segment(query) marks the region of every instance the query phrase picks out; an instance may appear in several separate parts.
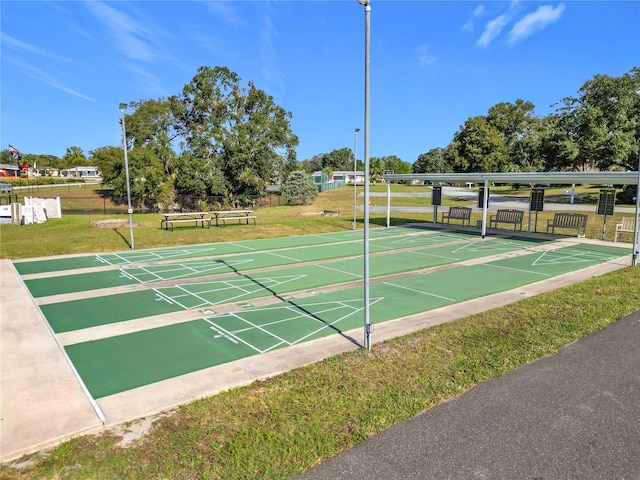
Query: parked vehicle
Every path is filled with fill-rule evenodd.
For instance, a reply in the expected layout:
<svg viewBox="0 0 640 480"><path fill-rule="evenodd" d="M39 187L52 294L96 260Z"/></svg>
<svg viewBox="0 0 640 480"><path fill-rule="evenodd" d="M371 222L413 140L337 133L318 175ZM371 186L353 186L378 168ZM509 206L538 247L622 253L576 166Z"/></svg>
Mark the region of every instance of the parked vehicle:
<svg viewBox="0 0 640 480"><path fill-rule="evenodd" d="M0 181L0 193L11 193L13 189L13 185L12 184L8 182Z"/></svg>

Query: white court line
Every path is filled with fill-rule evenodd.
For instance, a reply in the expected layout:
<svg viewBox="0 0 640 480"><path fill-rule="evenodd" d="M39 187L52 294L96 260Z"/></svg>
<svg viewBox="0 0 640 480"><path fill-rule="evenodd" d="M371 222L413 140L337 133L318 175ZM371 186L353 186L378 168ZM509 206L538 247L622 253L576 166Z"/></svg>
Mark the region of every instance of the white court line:
<svg viewBox="0 0 640 480"><path fill-rule="evenodd" d="M457 249L454 250L450 253L456 253L462 250L467 249L467 247L473 246L477 244L482 242L481 240L477 240L475 241L463 244L462 246Z"/></svg>
<svg viewBox="0 0 640 480"><path fill-rule="evenodd" d="M547 273L532 271L510 267L499 265L488 263L484 263L486 264L478 264L481 266L486 266L520 272L524 273L528 273L537 275L551 277L555 276L555 275Z"/></svg>
<svg viewBox="0 0 640 480"><path fill-rule="evenodd" d="M292 345L288 341L266 330L261 326L254 323L233 313L230 314L235 317L256 329L259 330L280 342L274 345L273 345L267 349L262 351L261 354L275 348L283 344Z"/></svg>
<svg viewBox="0 0 640 480"><path fill-rule="evenodd" d="M411 291L425 295L434 297L442 299L453 302L456 302L456 300L451 298L435 294L412 288L394 284L389 282L382 282L386 285L392 286L401 289L403 289Z"/></svg>
<svg viewBox="0 0 640 480"><path fill-rule="evenodd" d="M346 305L341 302L337 302L341 308L347 308L351 310L341 317L332 322L324 322L315 317L320 314L324 313L328 310L324 310L315 314L306 314L305 317L310 318L316 322L323 324L321 327L296 340L291 344L296 344L301 342L313 335L321 331L331 327L343 320L363 310L364 307L356 308L352 306ZM370 302L370 305L375 303L382 299L379 299L374 302ZM336 309L328 309L330 311Z"/></svg>
<svg viewBox="0 0 640 480"><path fill-rule="evenodd" d="M297 258L290 257L280 254L270 251L269 251L264 252L264 253L282 258L296 262L300 262L303 261Z"/></svg>
<svg viewBox="0 0 640 480"><path fill-rule="evenodd" d="M181 303L177 301L177 299L184 296L179 296L171 297L171 299L179 305L186 310L188 310L201 307L205 305L211 305L211 303L202 298L198 295L188 291L180 285L176 285L172 288L176 288L185 292L186 294L184 297L192 297L197 299L204 303L193 307L186 307Z"/></svg>
<svg viewBox="0 0 640 480"><path fill-rule="evenodd" d="M531 265L536 265L547 253L559 255L557 257L547 261L547 265L567 263L581 263L589 261L608 261L616 257L616 256L604 254L603 253L588 251L580 251L564 250L561 248L546 251L535 260Z"/></svg>
<svg viewBox="0 0 640 480"><path fill-rule="evenodd" d="M136 281L139 283L144 283L137 278L133 275L129 274L126 270L120 269L119 271L122 276L131 280Z"/></svg>
<svg viewBox="0 0 640 480"><path fill-rule="evenodd" d="M230 242L232 243L228 243L228 245L231 245L247 249L248 250L253 251L257 250L255 248L240 244L234 243Z"/></svg>
<svg viewBox="0 0 640 480"><path fill-rule="evenodd" d="M306 275L294 275L283 277L273 277L254 279L231 280L223 281L201 282L193 284L186 284L186 286L176 285L161 289L177 288L186 293L182 295L170 296L162 292L162 295L187 310L203 307L203 305L199 305L192 307L185 307L179 299L187 297L194 297L199 300L205 301L207 305L213 306L221 304L233 302L249 295L262 291L267 291L271 292L273 288L306 277ZM236 291L240 293L234 295L230 295L215 302L211 301L205 300L204 296L208 294L224 292L225 291ZM205 285L218 286L218 288L213 288L196 293L188 289L190 286ZM158 294L161 290L154 289Z"/></svg>
<svg viewBox="0 0 640 480"><path fill-rule="evenodd" d="M95 257L98 262L109 265L113 265L112 264L101 256L100 255L96 255L96 257Z"/></svg>
<svg viewBox="0 0 640 480"><path fill-rule="evenodd" d="M457 258L440 255L436 255L423 252L419 251L410 252L413 254L431 257L440 258L454 261L458 261L461 260Z"/></svg>
<svg viewBox="0 0 640 480"><path fill-rule="evenodd" d="M210 320L206 318L204 318L205 321L217 329L221 332L230 337L235 338L238 342L242 343L259 353L264 353L259 349L228 331ZM236 315L232 314L230 315L238 318Z"/></svg>
<svg viewBox="0 0 640 480"><path fill-rule="evenodd" d="M544 250L540 256L533 262L532 261L532 266L535 266L538 262L538 261L542 259L546 254L547 253L555 250Z"/></svg>
<svg viewBox="0 0 640 480"><path fill-rule="evenodd" d="M207 305L213 306L234 301L246 296L246 295L254 293L259 290L250 291L237 286L238 285L233 285L226 282L218 282L218 284L227 285L223 288L219 288L205 291L196 294L179 285L172 288L178 288L186 293L184 295L180 295L176 297L168 297L170 298L193 297L204 302L204 305ZM213 302L204 299L201 295L205 295L209 293L216 293L225 291L226 290L240 291L237 295L228 296L223 299ZM187 308L183 306L186 310L203 307L203 305L199 305Z"/></svg>
<svg viewBox="0 0 640 480"><path fill-rule="evenodd" d="M231 317L239 320L245 323L248 327L231 330L227 330L221 327L210 319L205 318L203 319L222 332L239 341L260 353L265 353L279 347L284 344L290 346L301 342L323 330L331 327L349 317L363 310L363 307L356 307L347 303L347 301L327 301L329 302L315 303L311 305L315 306L320 305L325 305L329 307L317 312L308 313L304 311L306 305L302 305L278 306L274 308L256 308L251 310L251 312L282 310L293 313L293 316L259 325L255 324L251 321L234 312L228 314L220 315L220 317ZM309 319L322 325L320 328L316 329L293 341L289 341L281 338L266 329L271 326L299 320L304 318ZM264 350L261 350L238 337L237 334L244 333L257 328L279 342ZM339 318L331 322L327 322L317 318L324 313L334 311L340 309L347 309L347 313ZM372 305L384 299L384 297L369 300Z"/></svg>
<svg viewBox="0 0 640 480"><path fill-rule="evenodd" d="M314 266L332 271L333 271L347 275L353 276L357 278L362 278L362 275L337 269L336 268L332 268L325 265L319 264L314 264Z"/></svg>

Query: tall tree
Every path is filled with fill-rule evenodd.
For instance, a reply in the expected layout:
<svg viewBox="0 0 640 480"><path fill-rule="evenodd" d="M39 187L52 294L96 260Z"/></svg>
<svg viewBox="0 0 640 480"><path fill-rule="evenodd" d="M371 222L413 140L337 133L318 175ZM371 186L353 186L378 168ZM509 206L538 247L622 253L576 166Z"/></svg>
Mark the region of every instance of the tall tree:
<svg viewBox="0 0 640 480"><path fill-rule="evenodd" d="M73 146L67 148L65 153L62 159L63 168L72 168L76 166L86 166L88 163L87 158L81 148L77 146Z"/></svg>
<svg viewBox="0 0 640 480"><path fill-rule="evenodd" d="M444 148L434 148L425 153L420 154L418 158L412 166L412 173L446 173L454 171L452 168L447 162L444 155Z"/></svg>
<svg viewBox="0 0 640 480"><path fill-rule="evenodd" d="M125 117L128 148L142 148L152 151L160 160L168 177L177 179L177 172L184 174L192 168L185 165L186 159L203 172L198 172L207 194L255 195L263 192L265 184L280 181L295 165L295 147L299 141L290 128L291 113L276 105L272 97L250 82L243 88L239 75L224 67L200 67L191 81L185 85L181 93L164 99L148 100L130 104L136 111ZM177 192L191 187L189 182L181 178L176 185ZM222 185L226 192L218 191ZM223 176L214 181L213 176Z"/></svg>
<svg viewBox="0 0 640 480"><path fill-rule="evenodd" d="M507 160L506 171L534 171L541 167L541 160L536 156L541 120L534 116L534 103L518 99L515 103L505 102L500 103L490 108L486 117L489 124L496 128L500 134L504 146L506 150Z"/></svg>
<svg viewBox="0 0 640 480"><path fill-rule="evenodd" d="M265 184L280 178L288 163L295 158L295 147L299 141L291 131L289 121L291 114L275 104L273 98L250 82L243 89L238 75L223 67L201 67L191 82L185 86L181 95L170 98L175 130L179 133L183 148L188 151L196 158L211 158L214 166L224 173L231 194L257 194L262 192Z"/></svg>
<svg viewBox="0 0 640 480"><path fill-rule="evenodd" d="M468 119L462 127L455 134L452 142L446 152L445 157L450 164L454 166L455 171L464 173L469 172L497 172L506 171L508 163L507 149L505 145L500 131L483 116L477 116Z"/></svg>
<svg viewBox="0 0 640 480"><path fill-rule="evenodd" d="M556 112L555 125L562 133L554 132L545 139L545 144L553 150L567 150L561 146L571 146L570 151L576 153L573 158L569 157L563 159L565 168L585 170L636 169L640 139L640 68L634 67L631 71L619 77L611 77L607 75L596 75L581 86L578 97L565 97Z"/></svg>
<svg viewBox="0 0 640 480"><path fill-rule="evenodd" d="M167 177L164 172L163 166L153 151L148 148L135 148L128 152L128 157L131 199L134 206L152 206L158 196ZM127 193L126 176L123 149L118 147L102 147L90 152L91 158L101 172L103 183L113 188L115 197L124 198Z"/></svg>
<svg viewBox="0 0 640 480"><path fill-rule="evenodd" d="M318 189L316 185L315 186L312 179L304 170L297 170L290 173L290 174L282 185L281 194L287 199L287 203L291 205L306 205L311 204L318 195Z"/></svg>

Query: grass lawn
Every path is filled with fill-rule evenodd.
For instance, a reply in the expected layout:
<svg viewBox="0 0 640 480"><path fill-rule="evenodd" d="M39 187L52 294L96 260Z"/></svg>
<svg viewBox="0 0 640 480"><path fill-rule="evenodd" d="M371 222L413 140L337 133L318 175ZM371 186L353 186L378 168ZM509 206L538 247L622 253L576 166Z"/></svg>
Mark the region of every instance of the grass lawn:
<svg viewBox="0 0 640 480"><path fill-rule="evenodd" d="M195 479L200 478L233 479L261 478L287 479L388 427L411 417L482 382L540 357L555 353L559 348L601 328L640 307L640 270L628 267L591 280L373 346L371 351L360 350L332 357L312 365L188 404L157 418L145 436L124 448L117 432L85 436L64 443L50 451L29 456L16 463L0 467L0 478L32 479L59 478ZM181 227L172 232L159 229L159 215L136 216L144 225L136 229L136 248L337 231L351 228L353 191L348 188L324 193L312 207L264 207L257 211L258 225L206 229ZM53 254L127 250L128 229L100 229L89 224L96 216L71 215L59 220L24 227L0 226L2 258L21 258ZM431 220L430 214L394 215L394 223ZM324 209L341 211L340 217L319 216ZM372 224L384 225L385 216L372 216ZM600 229L587 231L599 239Z"/></svg>

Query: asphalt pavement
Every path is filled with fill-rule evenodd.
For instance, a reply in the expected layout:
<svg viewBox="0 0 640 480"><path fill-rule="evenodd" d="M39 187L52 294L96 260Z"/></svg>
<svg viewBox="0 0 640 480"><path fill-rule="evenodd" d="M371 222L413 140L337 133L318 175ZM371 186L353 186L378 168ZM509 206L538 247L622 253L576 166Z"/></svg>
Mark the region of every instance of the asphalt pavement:
<svg viewBox="0 0 640 480"><path fill-rule="evenodd" d="M300 480L492 479L570 480L640 479L640 310L561 349L557 354L542 358L498 377L484 382L455 398L393 427L302 474Z"/></svg>

